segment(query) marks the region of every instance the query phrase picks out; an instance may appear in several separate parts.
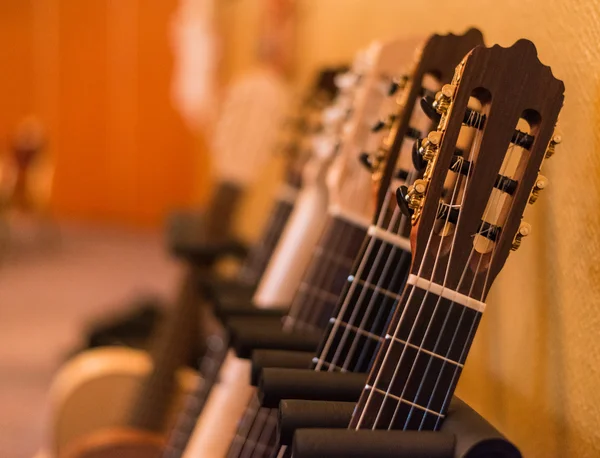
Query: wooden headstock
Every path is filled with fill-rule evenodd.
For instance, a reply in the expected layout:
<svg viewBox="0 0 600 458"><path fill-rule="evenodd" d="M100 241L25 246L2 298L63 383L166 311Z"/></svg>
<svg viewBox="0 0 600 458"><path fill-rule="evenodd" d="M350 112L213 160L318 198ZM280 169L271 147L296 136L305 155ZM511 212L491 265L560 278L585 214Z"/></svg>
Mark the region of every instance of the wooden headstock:
<svg viewBox="0 0 600 458"><path fill-rule="evenodd" d="M410 188L407 198L413 210L413 257L412 274L479 301L484 300L494 279L504 264L511 249L517 249L521 238L529 233L530 226L520 221L528 201L533 201L548 182L539 173L544 158L550 156L559 140L553 133L564 98L564 83L554 77L550 69L539 61L535 46L529 40L519 40L512 47L504 48L497 45L490 48L479 46L470 52L457 68L452 84L445 86L436 98L435 107L441 115L437 131L430 134L427 149L428 164L424 176ZM466 144L460 143L469 130L471 139Z"/></svg>
<svg viewBox="0 0 600 458"><path fill-rule="evenodd" d="M382 127L391 122L391 115L395 114L395 105L393 95L398 88L394 77L402 72L412 61L415 49L423 39L409 38L384 42L374 42L367 48L358 53L350 73L346 76L346 80L353 85L350 106L345 108L345 120L342 133L339 153L328 174L328 186L330 205L334 213L343 213L369 224L374 214L374 204L371 191L372 185L371 175L358 160L361 153L369 149L370 145L380 143L384 131Z"/></svg>

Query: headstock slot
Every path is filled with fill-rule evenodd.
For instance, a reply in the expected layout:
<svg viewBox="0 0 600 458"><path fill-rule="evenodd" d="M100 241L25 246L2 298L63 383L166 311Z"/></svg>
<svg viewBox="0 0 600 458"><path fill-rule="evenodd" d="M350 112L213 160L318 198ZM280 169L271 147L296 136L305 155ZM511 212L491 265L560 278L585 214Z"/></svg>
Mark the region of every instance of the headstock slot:
<svg viewBox="0 0 600 458"><path fill-rule="evenodd" d="M535 48L531 42L521 40L511 47L475 48L459 66L453 82L455 89L450 107L440 121L442 139L435 162L430 163L431 173L425 201L415 229L414 261L411 272L478 300L484 300L490 285L505 261L520 223L522 214L536 179L563 100L564 85L552 75L550 69L539 62ZM461 134L465 128L465 118L474 97L482 103L480 113L486 116L481 130L477 128L468 152L464 147L464 158L471 162L469 175L453 173L450 169ZM437 219L441 199L450 206L460 202L459 214L451 230ZM454 174L461 191L448 198L448 176ZM497 189L498 184L510 184L510 193ZM514 76L517 71L522 73L520 78Z"/></svg>

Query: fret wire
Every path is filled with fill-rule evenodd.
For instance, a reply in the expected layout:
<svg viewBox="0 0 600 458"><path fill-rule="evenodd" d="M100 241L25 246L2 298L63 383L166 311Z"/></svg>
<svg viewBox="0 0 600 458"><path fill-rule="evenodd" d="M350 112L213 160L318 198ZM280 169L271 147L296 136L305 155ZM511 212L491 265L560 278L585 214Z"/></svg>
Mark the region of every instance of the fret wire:
<svg viewBox="0 0 600 458"><path fill-rule="evenodd" d="M339 326L344 327L353 331L356 333L380 342L381 342L385 339L380 336L364 330L358 328L340 320L335 318L331 318L330 323L334 323Z"/></svg>
<svg viewBox="0 0 600 458"><path fill-rule="evenodd" d="M373 391L383 395L384 399L391 398L397 401L418 409L425 412L436 416L442 418L446 418L442 413L436 412L425 407L412 402L382 390L370 385L366 385L365 390Z"/></svg>
<svg viewBox="0 0 600 458"><path fill-rule="evenodd" d="M323 359L318 357L314 357L312 360L313 364L318 364L323 365L328 367L326 368L332 369L332 371L337 371L346 372L348 371L343 368L338 366Z"/></svg>
<svg viewBox="0 0 600 458"><path fill-rule="evenodd" d="M424 353L428 355L439 359L443 361L462 368L463 364L440 355L431 351L429 351L423 348L400 339L389 334L385 334L385 339L389 340L393 340L393 341L409 347L414 349L421 353Z"/></svg>

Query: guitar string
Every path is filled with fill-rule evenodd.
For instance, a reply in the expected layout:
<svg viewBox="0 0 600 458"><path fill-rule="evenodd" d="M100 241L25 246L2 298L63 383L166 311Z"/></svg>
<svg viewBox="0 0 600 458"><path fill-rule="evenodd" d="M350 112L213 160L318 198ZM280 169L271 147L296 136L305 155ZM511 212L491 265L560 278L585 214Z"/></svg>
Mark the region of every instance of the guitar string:
<svg viewBox="0 0 600 458"><path fill-rule="evenodd" d="M486 290L489 279L490 269L488 268L485 279L484 284L480 298L480 301L482 301ZM475 330L476 321L473 321L469 329L468 337L468 341L472 340L472 335ZM444 399L443 403L444 409L446 405L447 405L450 393L449 389ZM498 244L495 242L490 259L493 259L494 254ZM455 371L454 371L451 383L453 383L449 386L452 386L456 377L459 374ZM467 350L467 346L464 346L461 355L461 360L464 356L464 352ZM517 144L516 139L514 145L510 145L515 148ZM521 153L525 150L521 149ZM510 204L514 203L514 199ZM440 422L436 422L436 426ZM482 258L480 256L480 263Z"/></svg>
<svg viewBox="0 0 600 458"><path fill-rule="evenodd" d="M432 318L427 327L426 333L417 351L417 355L412 363L412 366L399 398L404 399L405 397L405 391L407 388L413 373L414 368L417 360L420 355L419 351L422 349L425 339L429 333L431 324L439 306L441 300L441 296L437 295L437 299ZM457 232L455 232L448 262L446 269L444 280L442 286L442 290L446 289L446 285L451 261L453 257L454 249L454 241L457 235ZM423 385L423 383L431 365L432 357L430 355L426 370L421 380L422 380L416 395L415 394L414 401L417 400ZM426 293L416 319L415 320L409 336L406 342L410 342L412 334L425 303L429 290L429 288ZM453 300L449 305L449 311L441 331L438 335L438 338L436 344L436 348L442 335L443 335L449 314L455 303ZM470 162L467 177L465 180L465 184L463 198L463 203L465 197L472 164L472 162ZM464 280L465 275L468 269L468 262L461 276L457 289L459 290ZM415 408L413 403L409 410L409 413L405 422L405 429ZM394 422L401 402L399 402L395 410L390 423L390 429ZM398 368L404 357L407 344L405 344L398 366ZM390 384L390 388L394 382L398 371L395 371ZM476 139L480 141L483 135L478 133ZM434 267L432 277L433 277L437 268L437 258L436 261L436 266ZM476 279L474 277L471 287L471 293ZM422 425L427 415L425 411L421 425ZM477 235L482 234L481 229L478 229ZM469 261L474 250L473 246L469 259ZM432 396L427 404L430 405L432 400ZM496 198L500 193L495 193ZM398 328L400 327L401 323L399 323ZM437 381L441 375L440 373ZM439 249L438 251L438 257L439 255ZM435 395L435 389L433 393ZM462 207L462 202L460 207ZM488 207L488 209L492 207ZM485 221L485 214L484 219ZM457 226L458 228L458 221Z"/></svg>
<svg viewBox="0 0 600 458"><path fill-rule="evenodd" d="M392 285L399 280L399 276L404 275L403 262L393 262L396 255L400 250L402 257L405 251L392 244L383 269L374 285L367 279L364 291L374 287L366 309L362 314L360 312L362 297L358 298L353 315L348 324L356 328L355 336L341 368L346 371L353 357L361 336L364 332L379 294L386 291L385 285L389 269L395 264L394 273L392 277ZM405 232L405 226L410 220L401 213L398 206L394 205L393 215L387 228L387 232L395 232L402 237ZM417 103L414 108L410 124L412 126L416 125L420 126L426 123L430 125L431 123ZM370 326L373 331L385 312L385 308L380 306L375 317L374 324ZM414 169L409 172L406 184L412 184L419 172ZM404 138L401 151L405 148L410 151L415 141L408 141ZM395 193L391 190L396 184L391 184L387 192L391 194L390 200ZM360 326L354 326L354 318L361 318ZM363 356L359 361L366 357L367 346L363 346L362 351ZM385 251L387 244L381 243L380 250ZM386 319L390 320L393 310L389 310ZM398 228L395 228L396 220L399 216ZM377 266L374 266L373 273L377 272ZM338 352L343 348L343 344L339 346ZM337 365L335 360L332 364ZM346 331L349 332L349 326Z"/></svg>
<svg viewBox="0 0 600 458"><path fill-rule="evenodd" d="M170 431L164 451L163 456L171 458L178 457L183 452L195 425L196 419L199 415L203 403L201 399L205 399L212 385L216 380L219 368L224 359L222 352L214 351L212 356L208 355L202 359L201 366L205 368L209 361L208 369L202 371L204 378L199 380L195 388L185 396L182 408L174 426ZM269 222L265 229L265 234L253 259L246 263L247 268L242 267L238 276L242 282L245 277L258 279L263 272L259 271L263 262L260 258L267 255L264 249L265 245L273 245L281 234L290 212L286 207L286 204L293 208L293 204L283 199L276 203Z"/></svg>
<svg viewBox="0 0 600 458"><path fill-rule="evenodd" d="M337 332L340 326L339 322L337 319L333 324L331 329L328 334L326 341L318 357L315 366L316 371L322 370L325 359L334 341ZM343 316L350 305L351 299L355 290L359 287L358 282L352 282L344 293L344 299L339 309L338 316ZM359 278L367 266L368 256L363 255L356 268L355 278ZM376 219L375 225L379 227L383 226L386 215L386 211L380 211ZM365 251L370 253L376 243L375 237L371 237L365 249ZM389 201L391 197L389 193L386 193L381 210L387 209L389 205ZM331 366L326 371L332 371Z"/></svg>
<svg viewBox="0 0 600 458"><path fill-rule="evenodd" d="M271 425L272 429L274 425L275 428L276 426L276 422L277 418L276 417L277 411L275 410L271 410L271 414L269 418ZM359 188L358 184L353 187L355 188L355 192L361 191L362 190L357 188ZM269 437L272 437L272 433L267 432L266 434L269 434ZM377 80L376 83L378 82ZM383 105L383 100L382 103ZM341 291L340 294L342 293Z"/></svg>
<svg viewBox="0 0 600 458"><path fill-rule="evenodd" d="M417 351L417 356L412 364L411 370L405 383L405 387L400 397L404 399L404 392L408 386L417 360L423 347L425 340L429 334L434 319L440 306L442 296L437 294L437 299L431 317L420 345ZM447 263L442 286L442 291L446 289L446 286L451 263L453 258L456 238L458 235L458 230L460 219L460 214L457 222L449 257ZM448 304L446 316L441 329L437 335L436 343L432 351L435 354L441 338L444 333L450 314L454 310L455 301L452 301ZM433 359L430 355L417 392L414 397L415 403L420 394L424 382L429 372ZM469 267L471 257L474 249L473 245L467 262L459 280L456 291L460 290ZM472 170L473 162L471 161L468 168L467 176L463 190L463 199L465 198L469 187L468 181ZM436 384L427 404L430 406L441 376L441 371L436 380ZM404 429L406 429L414 410L414 406L410 407L405 423ZM475 145L479 151L481 140L483 133L477 135L478 140ZM425 412L419 429L421 429L427 416L427 412ZM476 280L475 276L470 287L469 298L471 295L472 288ZM398 408L397 407L390 425L394 423ZM477 232L473 237L475 242L475 236L482 234L480 227ZM494 200L500 194L494 192ZM446 361L442 361L442 369L445 367ZM486 220L487 209L482 220ZM478 133L481 125L476 126ZM492 202L488 209L494 206ZM435 270L432 274L432 279L435 275ZM464 313L466 307L463 307L462 312ZM458 330L457 326L454 333ZM450 350L453 348L451 344ZM446 355L448 357L449 351Z"/></svg>
<svg viewBox="0 0 600 458"><path fill-rule="evenodd" d="M383 375L382 368L386 365L390 356L392 345L390 344L384 352L380 368L375 377L372 387L377 387L379 381ZM376 391L375 389L370 389L363 409L359 416L356 429L360 429L361 425L365 418L366 413ZM416 289L412 284L408 293L408 297L400 316L399 323L402 323ZM375 419L373 428L374 430L381 416L385 402L389 397L390 385L384 394L384 398ZM432 230L429 235L424 253L428 253L433 237L434 231ZM425 264L422 260L416 276L420 277ZM453 201L457 191L458 179L454 186L451 202ZM400 327L400 326L398 325L393 336L395 339ZM400 368L398 364L393 376L394 378ZM449 211L445 221L447 225L450 213ZM439 248L436 257L436 263L439 256ZM471 149L469 156L473 153ZM402 294L397 296L401 298Z"/></svg>
<svg viewBox="0 0 600 458"><path fill-rule="evenodd" d="M381 241L373 265L369 267L369 272L366 280L362 280L360 276L352 278L355 283L363 283L359 296L353 306L352 312L344 329L329 369L334 370L339 366L343 372L347 370L352 360L354 353L365 327L380 291L384 290L381 285L385 281L387 274L393 263L394 258L398 251L405 251L392 244ZM402 216L394 204L394 209L387 225L387 231L391 232L398 223L398 232L402 235L407 219ZM390 203L393 199L394 193L392 189L395 183L391 183L386 193L386 203L382 209L384 215L383 219L385 223L389 211ZM409 125L420 125L423 120L422 111L415 102ZM343 364L336 364L352 332L357 335L352 338L350 347ZM400 159L405 148L409 150L413 142L404 137L400 149ZM372 278L376 275L380 262L385 257L383 269L377 279L377 284L373 283ZM374 291L368 300L366 312L362 310L366 296L372 287ZM385 312L384 307L379 307L375 321L376 324ZM397 280L397 275L401 269L400 264L396 262L393 280ZM407 183L412 183L417 173L416 171L408 176ZM362 349L363 358L358 358L360 362L366 355L367 346ZM341 321L345 313L337 315L336 321ZM372 245L370 245L365 256L370 257ZM357 327L354 322L361 318L361 324ZM386 256L385 252L389 246L390 251ZM385 225L380 223L379 228Z"/></svg>

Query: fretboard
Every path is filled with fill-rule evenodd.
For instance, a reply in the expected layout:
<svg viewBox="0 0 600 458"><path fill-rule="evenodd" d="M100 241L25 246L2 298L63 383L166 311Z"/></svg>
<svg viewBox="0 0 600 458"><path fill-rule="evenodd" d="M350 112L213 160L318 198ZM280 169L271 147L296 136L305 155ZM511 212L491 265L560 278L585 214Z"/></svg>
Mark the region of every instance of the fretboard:
<svg viewBox="0 0 600 458"><path fill-rule="evenodd" d="M329 215L312 257L290 307L290 311L284 322L285 329L291 330L298 329L323 330L338 301L366 233L366 228L356 222L345 218L341 215Z"/></svg>
<svg viewBox="0 0 600 458"><path fill-rule="evenodd" d="M346 285L333 315L329 320L324 338L314 360L315 368L319 370L365 372L369 369L388 323L398 302L396 291L400 290L406 279L410 265L410 252L374 235L367 235L364 240L360 255L353 271L347 278Z"/></svg>
<svg viewBox="0 0 600 458"><path fill-rule="evenodd" d="M239 275L240 281L250 285L256 285L259 281L265 270L279 240L289 218L293 210L293 200L281 199L277 201L270 216L265 229L260 239L252 249L240 270Z"/></svg>
<svg viewBox="0 0 600 458"><path fill-rule="evenodd" d="M483 310L483 304L411 274L405 290L388 328L351 423L351 428L366 429L436 430L441 426L464 364Z"/></svg>

